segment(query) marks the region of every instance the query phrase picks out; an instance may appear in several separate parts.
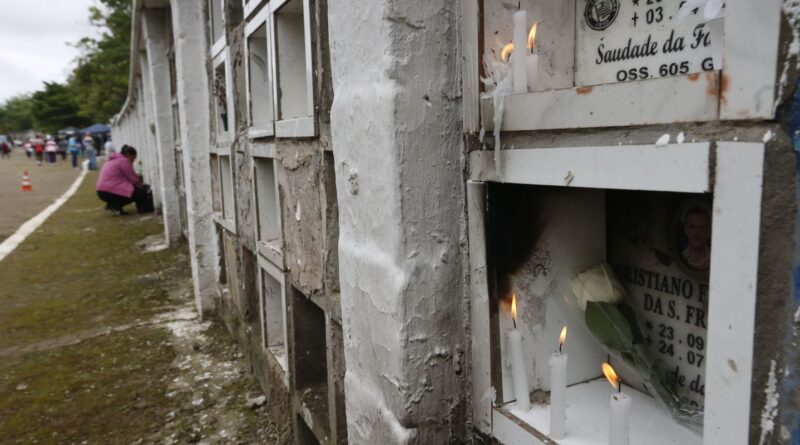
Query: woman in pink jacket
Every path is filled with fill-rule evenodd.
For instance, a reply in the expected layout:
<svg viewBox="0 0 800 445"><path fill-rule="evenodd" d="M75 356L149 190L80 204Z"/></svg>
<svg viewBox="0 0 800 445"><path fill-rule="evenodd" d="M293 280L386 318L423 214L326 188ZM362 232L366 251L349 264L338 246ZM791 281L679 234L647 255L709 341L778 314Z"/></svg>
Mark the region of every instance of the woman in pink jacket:
<svg viewBox="0 0 800 445"><path fill-rule="evenodd" d="M119 154L113 152L102 167L96 187L97 194L100 199L107 203L106 210L118 215L125 215L123 208L126 204L136 203L137 209L140 213L149 211L147 203L148 197L146 187L134 172L133 163L138 155L135 148L125 145Z"/></svg>

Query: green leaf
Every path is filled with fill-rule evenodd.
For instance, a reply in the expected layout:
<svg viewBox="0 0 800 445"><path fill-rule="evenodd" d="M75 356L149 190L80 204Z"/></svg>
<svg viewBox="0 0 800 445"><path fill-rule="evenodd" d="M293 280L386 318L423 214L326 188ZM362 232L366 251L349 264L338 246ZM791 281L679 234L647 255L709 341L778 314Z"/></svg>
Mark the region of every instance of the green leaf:
<svg viewBox="0 0 800 445"><path fill-rule="evenodd" d="M633 343L638 344L643 343L644 338L641 330L638 324L634 310L626 304L621 304L616 307L620 312L627 320L631 328L633 336Z"/></svg>
<svg viewBox="0 0 800 445"><path fill-rule="evenodd" d="M604 345L614 350L626 352L631 350L633 343L633 333L630 325L627 320L622 314L616 305L607 303L593 302L587 302L585 314L585 321L590 331L595 337L599 341Z"/></svg>

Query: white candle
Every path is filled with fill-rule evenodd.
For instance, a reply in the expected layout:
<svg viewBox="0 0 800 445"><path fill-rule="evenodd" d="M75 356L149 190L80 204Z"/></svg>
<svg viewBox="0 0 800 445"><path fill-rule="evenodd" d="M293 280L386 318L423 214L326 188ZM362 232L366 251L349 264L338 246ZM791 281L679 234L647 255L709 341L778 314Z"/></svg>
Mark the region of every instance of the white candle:
<svg viewBox="0 0 800 445"><path fill-rule="evenodd" d="M609 445L629 445L629 423L630 411L632 400L629 396L620 392L618 393L613 393L610 398L610 428Z"/></svg>
<svg viewBox="0 0 800 445"><path fill-rule="evenodd" d="M522 336L520 330L514 329L509 331L507 335L511 360L512 381L518 410L526 412L530 409L530 402L529 389L525 364L522 345Z"/></svg>
<svg viewBox="0 0 800 445"><path fill-rule="evenodd" d="M537 30L538 30L538 22L533 24L528 34L527 46L528 50L526 60L527 84L529 91L534 92L538 90L538 76L539 66L538 62L539 56L533 53L535 46Z"/></svg>
<svg viewBox="0 0 800 445"><path fill-rule="evenodd" d="M556 352L551 357L549 361L550 371L550 385L551 389L550 396L550 437L553 439L561 439L565 437L566 403L566 397L567 377L566 373L568 360L568 356L566 353Z"/></svg>
<svg viewBox="0 0 800 445"><path fill-rule="evenodd" d="M531 54L526 57L527 83L528 89L532 92L536 91L538 79L538 55Z"/></svg>
<svg viewBox="0 0 800 445"><path fill-rule="evenodd" d="M629 445L629 420L632 401L629 396L621 392L622 383L612 366L608 363L602 363L601 368L604 375L615 390L610 397L609 445Z"/></svg>
<svg viewBox="0 0 800 445"><path fill-rule="evenodd" d="M527 93L528 89L527 79L526 52L528 35L527 22L527 13L524 9L514 13L513 18L513 37L514 51L511 56L514 90L515 93Z"/></svg>

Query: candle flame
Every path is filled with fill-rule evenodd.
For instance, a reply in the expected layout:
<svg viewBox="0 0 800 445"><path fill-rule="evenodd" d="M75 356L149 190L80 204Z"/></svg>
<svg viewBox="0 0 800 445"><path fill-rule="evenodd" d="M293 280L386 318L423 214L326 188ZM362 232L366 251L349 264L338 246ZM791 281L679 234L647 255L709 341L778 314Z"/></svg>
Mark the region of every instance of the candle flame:
<svg viewBox="0 0 800 445"><path fill-rule="evenodd" d="M507 62L509 59L510 55L513 51L514 49L514 45L513 43L509 43L503 47L501 54L501 57L502 61Z"/></svg>
<svg viewBox="0 0 800 445"><path fill-rule="evenodd" d="M602 370L605 376L614 389L618 389L620 380L612 366L609 364L604 362L602 365Z"/></svg>
<svg viewBox="0 0 800 445"><path fill-rule="evenodd" d="M513 319L516 320L517 316L517 309L516 300L516 296L517 295L513 294L512 295L511 314Z"/></svg>
<svg viewBox="0 0 800 445"><path fill-rule="evenodd" d="M559 350L564 344L566 339L567 331L567 326L564 326L561 331L560 337L559 340Z"/></svg>
<svg viewBox="0 0 800 445"><path fill-rule="evenodd" d="M529 33L528 39L527 48L532 51L534 47L535 43L538 26L539 22L535 22L532 26Z"/></svg>

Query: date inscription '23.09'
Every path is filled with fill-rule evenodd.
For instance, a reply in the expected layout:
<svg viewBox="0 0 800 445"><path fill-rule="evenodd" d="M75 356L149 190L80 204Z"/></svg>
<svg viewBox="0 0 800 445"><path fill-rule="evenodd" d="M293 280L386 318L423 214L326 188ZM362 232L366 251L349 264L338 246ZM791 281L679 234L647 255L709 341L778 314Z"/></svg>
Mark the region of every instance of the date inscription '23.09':
<svg viewBox="0 0 800 445"><path fill-rule="evenodd" d="M702 195L634 192L614 192L607 195L609 210L608 226L609 260L621 282L626 288L633 311L637 314L646 348L663 384L679 397L685 406L700 409L704 408L707 323L710 294L708 280L710 269L712 216L709 197Z"/></svg>
<svg viewBox="0 0 800 445"><path fill-rule="evenodd" d="M714 70L711 47L714 36L704 21L702 10L692 11L683 23L678 23L678 11L686 0L576 0L577 33L575 86L585 86L689 74Z"/></svg>

